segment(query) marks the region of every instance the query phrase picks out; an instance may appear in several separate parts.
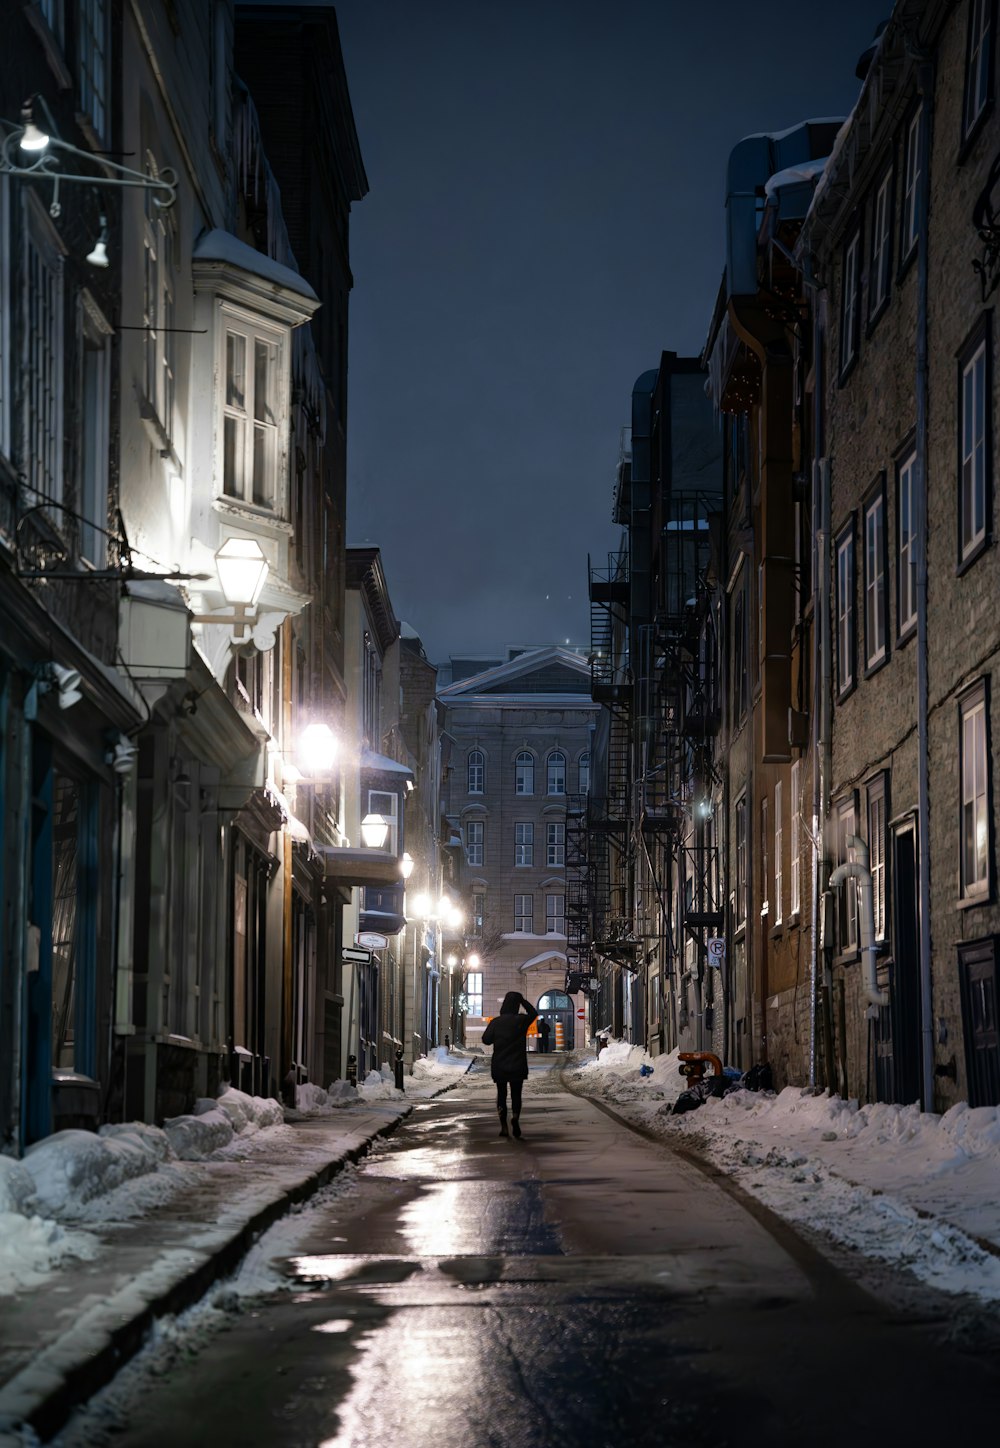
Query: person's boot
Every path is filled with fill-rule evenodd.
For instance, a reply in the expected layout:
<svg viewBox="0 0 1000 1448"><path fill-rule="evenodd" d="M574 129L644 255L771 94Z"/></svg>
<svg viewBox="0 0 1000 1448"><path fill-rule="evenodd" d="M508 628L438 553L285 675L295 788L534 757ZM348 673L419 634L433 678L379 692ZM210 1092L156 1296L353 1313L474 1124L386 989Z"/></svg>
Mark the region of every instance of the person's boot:
<svg viewBox="0 0 1000 1448"><path fill-rule="evenodd" d="M498 1111L500 1123L500 1130L499 1135L504 1138L509 1136L507 1121L507 1112L506 1108L499 1108Z"/></svg>
<svg viewBox="0 0 1000 1448"><path fill-rule="evenodd" d="M519 1113L515 1112L512 1117L511 1129L515 1138L520 1138L522 1134L519 1123Z"/></svg>

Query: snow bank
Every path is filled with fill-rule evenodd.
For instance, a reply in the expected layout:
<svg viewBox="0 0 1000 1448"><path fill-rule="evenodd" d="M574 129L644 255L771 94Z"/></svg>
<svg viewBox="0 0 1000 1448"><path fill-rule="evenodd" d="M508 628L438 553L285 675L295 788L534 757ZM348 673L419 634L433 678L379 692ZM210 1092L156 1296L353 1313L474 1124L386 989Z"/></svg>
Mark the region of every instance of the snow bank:
<svg viewBox="0 0 1000 1448"><path fill-rule="evenodd" d="M357 1091L359 1098L367 1102L386 1100L402 1100L405 1094L395 1088L393 1072L384 1063L381 1072L373 1070L369 1072L363 1083L359 1084Z"/></svg>
<svg viewBox="0 0 1000 1448"><path fill-rule="evenodd" d="M359 1099L357 1089L349 1082L342 1080L332 1082L326 1090L312 1083L304 1083L296 1087L296 1109L299 1113L307 1115L321 1115L356 1104Z"/></svg>
<svg viewBox="0 0 1000 1448"><path fill-rule="evenodd" d="M469 1058L452 1055L446 1047L440 1046L433 1049L430 1054L415 1061L413 1065L412 1075L415 1080L436 1081L445 1080L456 1075L464 1074L469 1069Z"/></svg>
<svg viewBox="0 0 1000 1448"><path fill-rule="evenodd" d="M618 1103L641 1101L672 1104L687 1086L686 1079L679 1074L679 1056L676 1050L668 1054L651 1057L642 1047L622 1041L611 1041L596 1058L588 1058L567 1073L572 1082L590 1094L596 1094Z"/></svg>
<svg viewBox="0 0 1000 1448"><path fill-rule="evenodd" d="M10 1157L0 1156L0 1212L27 1215L34 1203L35 1187L33 1179L22 1163Z"/></svg>
<svg viewBox="0 0 1000 1448"><path fill-rule="evenodd" d="M133 1124L103 1128L99 1134L76 1129L60 1131L31 1146L26 1153L22 1164L32 1178L38 1203L49 1211L71 1216L76 1207L119 1186L124 1182L152 1171L170 1155L170 1143L164 1132L155 1127Z"/></svg>
<svg viewBox="0 0 1000 1448"><path fill-rule="evenodd" d="M0 1211L0 1296L39 1285L51 1271L69 1258L92 1260L99 1252L99 1241L89 1233L64 1227L54 1221L36 1215L28 1217L17 1212Z"/></svg>

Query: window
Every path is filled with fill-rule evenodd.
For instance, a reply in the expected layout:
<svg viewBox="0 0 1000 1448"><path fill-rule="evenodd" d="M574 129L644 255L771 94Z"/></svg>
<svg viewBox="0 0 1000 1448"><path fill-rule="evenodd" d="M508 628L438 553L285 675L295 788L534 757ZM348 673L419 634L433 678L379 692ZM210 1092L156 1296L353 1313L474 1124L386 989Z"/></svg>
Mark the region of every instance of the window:
<svg viewBox="0 0 1000 1448"><path fill-rule="evenodd" d="M565 897L561 894L546 894L546 934L552 934L565 935Z"/></svg>
<svg viewBox="0 0 1000 1448"><path fill-rule="evenodd" d="M844 249L842 273L840 370L843 377L857 358L858 347L860 286L859 263L861 244L861 235L859 230L852 235Z"/></svg>
<svg viewBox="0 0 1000 1448"><path fill-rule="evenodd" d="M108 0L79 0L77 36L77 59L80 109L91 122L98 139L105 139L106 121L108 54Z"/></svg>
<svg viewBox="0 0 1000 1448"><path fill-rule="evenodd" d="M381 660L377 649L370 633L365 631L363 641L364 656L362 686L362 725L364 738L370 746L374 747L379 739L381 731Z"/></svg>
<svg viewBox="0 0 1000 1448"><path fill-rule="evenodd" d="M734 922L737 929L743 926L746 919L747 899L747 802L745 795L735 803L735 863L736 869Z"/></svg>
<svg viewBox="0 0 1000 1448"><path fill-rule="evenodd" d="M105 568L108 501L110 363L110 343L111 329L87 293L79 297L79 322L81 343L80 384L80 451L79 510L83 518L80 535L80 555L97 568Z"/></svg>
<svg viewBox="0 0 1000 1448"><path fill-rule="evenodd" d="M774 807L774 837L773 841L774 857L774 898L771 915L773 925L781 925L783 918L783 816L782 812L783 798L783 783L779 781L775 784Z"/></svg>
<svg viewBox="0 0 1000 1448"><path fill-rule="evenodd" d="M514 933L533 933L533 894L514 894Z"/></svg>
<svg viewBox="0 0 1000 1448"><path fill-rule="evenodd" d="M168 443L172 436L175 381L174 290L175 246L174 219L155 203L153 190L144 191L145 214L144 225L143 320L145 332L144 392L148 413L160 426L163 442ZM151 154L147 152L146 174L154 177L160 175L157 163Z"/></svg>
<svg viewBox="0 0 1000 1448"><path fill-rule="evenodd" d="M970 0L963 115L963 139L968 139L992 97L993 73L993 16L995 0Z"/></svg>
<svg viewBox="0 0 1000 1448"><path fill-rule="evenodd" d="M472 934L478 938L482 938L484 931L485 903L486 896L484 892L472 892Z"/></svg>
<svg viewBox="0 0 1000 1448"><path fill-rule="evenodd" d="M399 798L395 793L387 791L368 791L368 813L380 815L388 822L389 830L383 849L390 854L398 856L398 810Z"/></svg>
<svg viewBox="0 0 1000 1448"><path fill-rule="evenodd" d="M885 661L887 654L887 586L884 485L880 484L878 490L866 504L864 512L864 596L865 660L867 669L872 670Z"/></svg>
<svg viewBox="0 0 1000 1448"><path fill-rule="evenodd" d="M855 630L855 568L853 523L838 536L836 548L836 650L838 695L844 697L854 686Z"/></svg>
<svg viewBox="0 0 1000 1448"><path fill-rule="evenodd" d="M466 993L468 1012L469 1017L483 1017L483 972L469 972L466 978Z"/></svg>
<svg viewBox="0 0 1000 1448"><path fill-rule="evenodd" d="M922 159L920 152L921 107L918 107L907 125L905 139L905 148L901 243L901 261L906 261L915 249L919 235L920 213L919 209Z"/></svg>
<svg viewBox="0 0 1000 1448"><path fill-rule="evenodd" d="M959 562L964 563L976 556L983 546L987 536L990 487L990 391L988 341L990 340L982 322L960 358L959 418Z"/></svg>
<svg viewBox="0 0 1000 1448"><path fill-rule="evenodd" d="M892 252L892 171L888 170L878 186L873 206L870 277L869 282L869 319L877 317L889 299Z"/></svg>
<svg viewBox="0 0 1000 1448"><path fill-rule="evenodd" d="M278 399L282 367L283 337L277 329L270 329L258 320L227 310L224 334L223 490L226 495L259 507L273 509L278 501L279 404Z"/></svg>
<svg viewBox="0 0 1000 1448"><path fill-rule="evenodd" d="M565 865L565 822L551 822L546 825L547 849L546 862L549 867L560 867Z"/></svg>
<svg viewBox="0 0 1000 1448"><path fill-rule="evenodd" d="M531 866L533 862L533 822L515 822L515 843L514 862L515 866Z"/></svg>
<svg viewBox="0 0 1000 1448"><path fill-rule="evenodd" d="M799 856L800 846L801 760L797 760L792 763L791 776L790 809L790 912L793 917L798 917L801 907L800 863Z"/></svg>
<svg viewBox="0 0 1000 1448"><path fill-rule="evenodd" d="M857 882L849 877L838 890L837 953L844 956L856 952L858 943L858 913ZM856 835L856 806L853 795L849 799L841 802L836 808L836 846L838 863L847 863L849 856L848 840Z"/></svg>
<svg viewBox="0 0 1000 1448"><path fill-rule="evenodd" d="M549 756L547 768L547 794L552 795L563 795L566 791L566 756L561 752L554 752Z"/></svg>
<svg viewBox="0 0 1000 1448"><path fill-rule="evenodd" d="M880 775L877 779L870 781L867 789L869 864L872 881L874 928L874 939L882 942L886 937L886 783L884 775Z"/></svg>
<svg viewBox="0 0 1000 1448"><path fill-rule="evenodd" d="M483 821L472 820L467 822L465 827L466 835L466 855L467 863L471 866L484 866L484 845L485 825Z"/></svg>
<svg viewBox="0 0 1000 1448"><path fill-rule="evenodd" d="M897 625L899 638L907 636L916 626L917 611L916 590L916 478L917 458L914 450L897 467Z"/></svg>
<svg viewBox="0 0 1000 1448"><path fill-rule="evenodd" d="M467 793L472 794L483 794L485 781L485 758L483 752L477 749L470 752L467 764Z"/></svg>
<svg viewBox="0 0 1000 1448"><path fill-rule="evenodd" d="M580 794L585 794L589 793L590 783L590 751L583 753L580 757L578 764L578 790Z"/></svg>
<svg viewBox="0 0 1000 1448"><path fill-rule="evenodd" d="M22 405L21 466L28 487L37 497L61 502L63 497L63 316L63 255L55 232L34 196L24 191L24 255L25 281L23 290Z"/></svg>
<svg viewBox="0 0 1000 1448"><path fill-rule="evenodd" d="M961 852L961 894L963 899L987 897L989 891L990 825L988 775L988 752L985 684L981 683L962 700L960 708Z"/></svg>
<svg viewBox="0 0 1000 1448"><path fill-rule="evenodd" d="M532 795L534 791L534 760L529 752L518 753L515 763L515 794L520 795Z"/></svg>
<svg viewBox="0 0 1000 1448"><path fill-rule="evenodd" d="M65 42L65 5L64 0L39 0L39 8L53 35L62 46Z"/></svg>
<svg viewBox="0 0 1000 1448"><path fill-rule="evenodd" d="M734 600L733 625L733 720L734 726L740 723L746 714L748 703L748 672L746 606L745 588L741 587Z"/></svg>

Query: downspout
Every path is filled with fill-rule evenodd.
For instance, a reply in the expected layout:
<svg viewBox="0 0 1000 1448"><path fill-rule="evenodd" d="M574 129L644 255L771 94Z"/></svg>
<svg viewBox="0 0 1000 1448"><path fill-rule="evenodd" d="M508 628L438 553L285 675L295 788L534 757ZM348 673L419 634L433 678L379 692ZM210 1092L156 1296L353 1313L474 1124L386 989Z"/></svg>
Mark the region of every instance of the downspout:
<svg viewBox="0 0 1000 1448"><path fill-rule="evenodd" d="M832 890L852 878L858 882L860 897L860 937L862 961L862 987L866 1002L876 1008L889 1004L889 993L878 988L876 967L877 947L874 936L874 911L872 877L869 865L869 849L865 841L857 836L850 836L846 843L855 853L855 860L837 866L830 875L829 884Z"/></svg>
<svg viewBox="0 0 1000 1448"><path fill-rule="evenodd" d="M934 1057L932 1022L933 1006L930 937L929 779L929 704L927 614L927 569L928 353L929 171L934 75L933 63L925 58L918 68L918 88L921 96L920 151L923 172L919 193L919 239L917 284L916 371L915 385L917 472L916 543L918 806L919 834L918 878L919 906L919 967L921 1010L922 1064L922 1109L930 1113L933 1109Z"/></svg>

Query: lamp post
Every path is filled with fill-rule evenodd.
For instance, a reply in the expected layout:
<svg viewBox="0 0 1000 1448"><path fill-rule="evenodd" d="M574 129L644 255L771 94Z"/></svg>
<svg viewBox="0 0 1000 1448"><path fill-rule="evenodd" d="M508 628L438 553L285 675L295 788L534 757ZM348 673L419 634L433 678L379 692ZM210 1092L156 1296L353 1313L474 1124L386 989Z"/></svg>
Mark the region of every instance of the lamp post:
<svg viewBox="0 0 1000 1448"><path fill-rule="evenodd" d="M269 571L269 565L258 543L252 538L232 536L226 540L214 555L220 588L233 612L195 615L193 621L199 623L233 625L234 639L243 639L247 629L255 620L257 603Z"/></svg>

